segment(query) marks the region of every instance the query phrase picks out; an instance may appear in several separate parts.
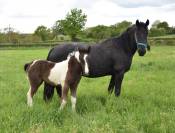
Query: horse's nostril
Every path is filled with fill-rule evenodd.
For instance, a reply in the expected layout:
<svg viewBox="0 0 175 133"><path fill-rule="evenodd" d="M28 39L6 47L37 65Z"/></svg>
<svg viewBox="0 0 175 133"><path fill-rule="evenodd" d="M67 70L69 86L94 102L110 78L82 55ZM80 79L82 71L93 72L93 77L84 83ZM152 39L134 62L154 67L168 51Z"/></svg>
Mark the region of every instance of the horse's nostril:
<svg viewBox="0 0 175 133"><path fill-rule="evenodd" d="M139 56L144 56L146 52L146 50L144 49L138 49L138 52Z"/></svg>

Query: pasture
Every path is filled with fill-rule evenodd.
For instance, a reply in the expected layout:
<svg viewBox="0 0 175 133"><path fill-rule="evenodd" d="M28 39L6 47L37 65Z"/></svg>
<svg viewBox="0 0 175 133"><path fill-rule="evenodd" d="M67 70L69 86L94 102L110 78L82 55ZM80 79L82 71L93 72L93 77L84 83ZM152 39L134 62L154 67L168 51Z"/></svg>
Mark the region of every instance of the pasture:
<svg viewBox="0 0 175 133"><path fill-rule="evenodd" d="M27 107L26 100L26 95L29 87L23 67L25 63L34 59L45 59L49 50L48 48L36 49L30 49L4 50L0 50L0 128L0 132L40 132L74 132L72 133L81 132L86 132L95 133L99 132L136 133L136 132L143 133L171 133L175 132L175 47L165 46L158 47L151 47L151 52L149 52L143 57L139 57L137 53L134 57L131 69L125 76L120 97L115 97L114 94L108 95L107 90L109 79L109 77L98 78L94 79L84 78L82 79L78 88L77 105L77 112L73 113L71 110L70 97L64 110L60 112L59 110L60 101L56 94L50 103L45 104L43 100L43 86L40 87L34 98L34 106L31 108Z"/></svg>

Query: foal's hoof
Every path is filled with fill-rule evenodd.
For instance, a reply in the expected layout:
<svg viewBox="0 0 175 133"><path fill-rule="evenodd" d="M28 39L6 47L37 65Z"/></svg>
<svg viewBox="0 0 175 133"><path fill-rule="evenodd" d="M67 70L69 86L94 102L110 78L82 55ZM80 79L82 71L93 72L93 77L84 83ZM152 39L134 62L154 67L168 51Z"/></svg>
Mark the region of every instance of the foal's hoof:
<svg viewBox="0 0 175 133"><path fill-rule="evenodd" d="M62 111L64 109L61 107L60 106L59 111Z"/></svg>
<svg viewBox="0 0 175 133"><path fill-rule="evenodd" d="M72 108L72 112L75 113L76 113L76 109L74 108Z"/></svg>
<svg viewBox="0 0 175 133"><path fill-rule="evenodd" d="M30 103L27 104L28 107L32 107L33 105Z"/></svg>

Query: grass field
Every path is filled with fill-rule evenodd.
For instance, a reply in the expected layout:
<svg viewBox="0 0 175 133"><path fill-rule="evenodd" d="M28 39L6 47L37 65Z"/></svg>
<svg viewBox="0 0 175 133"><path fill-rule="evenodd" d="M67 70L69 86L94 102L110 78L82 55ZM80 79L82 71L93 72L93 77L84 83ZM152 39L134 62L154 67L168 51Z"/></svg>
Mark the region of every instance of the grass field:
<svg viewBox="0 0 175 133"><path fill-rule="evenodd" d="M163 47L152 47L151 52L144 57L140 57L136 54L134 58L131 70L125 75L124 81L122 87L122 92L120 97L115 97L114 94L108 96L107 89L109 77L94 79L83 78L78 88L77 113L73 113L71 110L70 97L68 104L65 109L61 112L58 110L60 102L56 94L53 99L49 104L45 104L43 100L43 86L40 87L38 92L34 98L34 106L31 108L27 107L26 102L26 94L28 90L28 83L23 68L23 64L34 59L43 58L43 59L47 56L48 48L39 49L3 50L0 51L0 126L0 133L13 132L29 132L33 133L48 132L58 132L63 133L69 132L74 133L78 132L101 133L106 132L113 133L111 132L122 133L175 133L175 47L161 46Z"/></svg>

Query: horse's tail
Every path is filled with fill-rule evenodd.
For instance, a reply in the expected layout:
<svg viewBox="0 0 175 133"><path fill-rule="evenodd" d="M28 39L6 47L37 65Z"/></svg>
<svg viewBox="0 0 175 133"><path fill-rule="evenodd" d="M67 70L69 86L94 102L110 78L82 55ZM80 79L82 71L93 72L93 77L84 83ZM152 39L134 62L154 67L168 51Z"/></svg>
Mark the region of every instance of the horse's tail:
<svg viewBox="0 0 175 133"><path fill-rule="evenodd" d="M24 66L24 71L27 72L29 68L32 63L31 61L30 63L26 63Z"/></svg>

